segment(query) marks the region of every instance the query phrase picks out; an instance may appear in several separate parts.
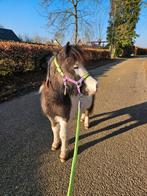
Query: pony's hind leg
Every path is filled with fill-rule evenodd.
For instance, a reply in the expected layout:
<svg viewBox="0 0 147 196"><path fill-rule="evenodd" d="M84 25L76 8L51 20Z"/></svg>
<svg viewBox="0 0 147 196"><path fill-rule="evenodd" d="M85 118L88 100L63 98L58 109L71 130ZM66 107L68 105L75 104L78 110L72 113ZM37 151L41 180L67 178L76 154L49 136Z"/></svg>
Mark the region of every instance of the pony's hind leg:
<svg viewBox="0 0 147 196"><path fill-rule="evenodd" d="M53 151L57 150L60 146L61 142L59 134L60 129L59 125L60 124L55 122L55 121L48 117L51 123L51 126L53 134L53 144L52 142L51 150Z"/></svg>
<svg viewBox="0 0 147 196"><path fill-rule="evenodd" d="M85 130L86 129L90 128L89 127L89 113L88 108L86 111L82 113L80 121L84 123Z"/></svg>
<svg viewBox="0 0 147 196"><path fill-rule="evenodd" d="M85 118L85 113L83 113L82 112L80 121L83 122L84 122Z"/></svg>
<svg viewBox="0 0 147 196"><path fill-rule="evenodd" d="M90 113L92 113L94 106L95 96L93 95L94 96L89 96L88 101L89 101L88 105L89 103L89 108L88 106L84 113L83 115L82 113L81 120L83 123L84 121L84 125L85 129L88 129L89 127L89 123L90 125L89 121L89 117Z"/></svg>
<svg viewBox="0 0 147 196"><path fill-rule="evenodd" d="M85 129L88 129L89 127L89 111L87 109L85 112L84 125Z"/></svg>

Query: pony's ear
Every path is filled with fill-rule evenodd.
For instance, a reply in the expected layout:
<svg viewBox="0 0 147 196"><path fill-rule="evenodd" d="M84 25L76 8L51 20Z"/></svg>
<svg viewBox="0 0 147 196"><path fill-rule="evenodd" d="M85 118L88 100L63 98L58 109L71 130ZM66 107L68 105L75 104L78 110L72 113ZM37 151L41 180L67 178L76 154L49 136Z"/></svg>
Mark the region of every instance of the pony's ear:
<svg viewBox="0 0 147 196"><path fill-rule="evenodd" d="M66 46L65 44L65 55L68 56L69 56L70 50L71 49L70 42L67 42Z"/></svg>
<svg viewBox="0 0 147 196"><path fill-rule="evenodd" d="M62 49L63 47L60 42L56 39L55 38L56 43L57 43L59 48Z"/></svg>

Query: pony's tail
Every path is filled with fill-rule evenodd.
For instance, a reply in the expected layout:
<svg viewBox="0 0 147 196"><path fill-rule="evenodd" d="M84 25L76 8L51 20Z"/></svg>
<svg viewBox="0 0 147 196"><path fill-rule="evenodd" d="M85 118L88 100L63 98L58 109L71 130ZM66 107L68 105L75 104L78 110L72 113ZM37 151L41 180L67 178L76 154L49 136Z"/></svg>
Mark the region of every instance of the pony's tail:
<svg viewBox="0 0 147 196"><path fill-rule="evenodd" d="M45 83L43 82L39 89L39 94L41 94L44 88Z"/></svg>
<svg viewBox="0 0 147 196"><path fill-rule="evenodd" d="M39 94L42 93L43 90L47 88L49 88L49 79L45 80L47 81L43 81L43 82L39 89Z"/></svg>

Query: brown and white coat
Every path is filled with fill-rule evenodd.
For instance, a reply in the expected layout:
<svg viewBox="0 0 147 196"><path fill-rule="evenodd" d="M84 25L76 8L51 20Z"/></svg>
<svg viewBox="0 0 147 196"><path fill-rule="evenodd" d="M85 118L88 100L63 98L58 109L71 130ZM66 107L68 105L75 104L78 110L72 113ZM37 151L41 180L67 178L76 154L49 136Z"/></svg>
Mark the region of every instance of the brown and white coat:
<svg viewBox="0 0 147 196"><path fill-rule="evenodd" d="M61 144L60 160L63 162L67 159L68 151L68 133L67 126L70 119L74 118L76 113L79 99L77 89L75 85L68 82L66 95L64 95L64 88L63 79L61 75L57 71L54 61L54 57L52 57L48 63L48 68L46 80L40 88L41 98L41 103L42 109L44 113L48 118L50 120L53 133L53 137L52 150L56 150ZM65 75L75 80L79 80L87 71L83 64L83 55L81 51L77 46L73 46L68 43L64 48L63 47L60 51L56 56L56 58L62 69ZM82 112L81 121L83 121L86 128L90 127L89 126L89 113L92 108L94 100L94 95L96 91L97 85L97 81L89 75L84 81L81 87L81 92L83 93L81 110Z"/></svg>

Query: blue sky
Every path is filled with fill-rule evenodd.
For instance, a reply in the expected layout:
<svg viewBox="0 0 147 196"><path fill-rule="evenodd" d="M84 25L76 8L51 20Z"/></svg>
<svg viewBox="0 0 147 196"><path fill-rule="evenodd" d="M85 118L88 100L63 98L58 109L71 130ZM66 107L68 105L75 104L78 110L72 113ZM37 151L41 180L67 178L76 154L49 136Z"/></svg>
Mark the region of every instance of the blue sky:
<svg viewBox="0 0 147 196"><path fill-rule="evenodd" d="M43 37L48 37L46 38L50 39L54 36L46 26L46 18L42 15L46 15L45 14L41 8L40 2L42 1L38 0L0 0L0 25L4 26L6 28L12 29L17 34L24 35L26 34L30 36L39 35ZM101 0L101 5L99 5L99 8L97 13L95 13L93 24L94 33L93 34L93 40L96 40L97 37L98 25L99 22L102 26L102 38L105 39L108 21L109 5L108 0L103 1ZM147 8L143 8L141 12L140 19L137 25L136 31L140 36L140 37L136 39L136 45L144 47L147 47ZM91 0L89 0L89 3L91 4ZM91 5L90 6L90 7L94 6L96 5ZM94 21L98 21L97 23ZM68 40L68 35L67 38Z"/></svg>

